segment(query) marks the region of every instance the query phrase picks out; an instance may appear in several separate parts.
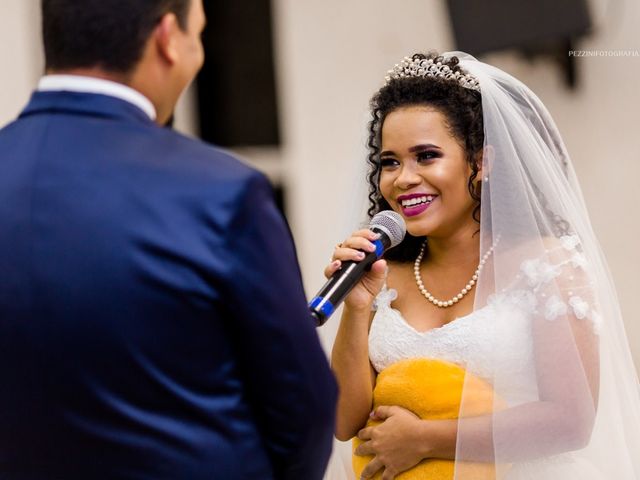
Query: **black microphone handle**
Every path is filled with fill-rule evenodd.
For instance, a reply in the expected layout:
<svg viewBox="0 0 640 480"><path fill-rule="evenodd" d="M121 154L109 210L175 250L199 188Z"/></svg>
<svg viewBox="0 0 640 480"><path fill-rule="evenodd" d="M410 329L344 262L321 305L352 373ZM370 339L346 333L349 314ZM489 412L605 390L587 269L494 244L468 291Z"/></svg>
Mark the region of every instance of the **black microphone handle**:
<svg viewBox="0 0 640 480"><path fill-rule="evenodd" d="M386 233L373 227L372 232L381 233L380 238L372 243L376 244L377 250L373 252L362 252L366 254L362 261L347 261L343 262L340 268L329 279L310 303L309 307L312 315L315 319L318 326L323 325L344 299L371 267L373 263L381 257L385 249L390 245L390 240Z"/></svg>

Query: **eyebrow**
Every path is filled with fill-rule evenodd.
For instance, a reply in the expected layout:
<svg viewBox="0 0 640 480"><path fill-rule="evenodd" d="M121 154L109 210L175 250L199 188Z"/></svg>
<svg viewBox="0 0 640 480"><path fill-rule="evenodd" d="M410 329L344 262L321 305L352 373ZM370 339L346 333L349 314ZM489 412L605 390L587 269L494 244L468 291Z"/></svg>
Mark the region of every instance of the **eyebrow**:
<svg viewBox="0 0 640 480"><path fill-rule="evenodd" d="M432 148L439 149L441 148L436 145L432 144L421 144L409 148L408 151L411 153L415 153L423 151ZM380 153L380 157L385 156L391 156L396 154L392 151L388 150Z"/></svg>

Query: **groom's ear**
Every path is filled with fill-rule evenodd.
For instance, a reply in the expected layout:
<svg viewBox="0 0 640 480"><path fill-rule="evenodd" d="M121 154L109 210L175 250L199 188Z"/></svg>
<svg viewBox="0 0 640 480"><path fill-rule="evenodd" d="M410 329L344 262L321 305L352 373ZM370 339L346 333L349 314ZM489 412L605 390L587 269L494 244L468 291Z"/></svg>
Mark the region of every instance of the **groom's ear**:
<svg viewBox="0 0 640 480"><path fill-rule="evenodd" d="M177 35L181 29L177 18L174 13L167 13L162 18L153 32L152 39L158 52L159 56L172 66L178 59L179 52L177 42Z"/></svg>

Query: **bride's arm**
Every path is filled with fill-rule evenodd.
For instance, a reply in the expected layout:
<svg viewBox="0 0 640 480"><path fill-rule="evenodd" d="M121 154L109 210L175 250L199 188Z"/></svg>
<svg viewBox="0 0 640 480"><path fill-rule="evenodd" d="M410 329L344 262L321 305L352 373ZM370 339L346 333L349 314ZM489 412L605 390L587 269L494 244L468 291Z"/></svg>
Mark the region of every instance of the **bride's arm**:
<svg viewBox="0 0 640 480"><path fill-rule="evenodd" d="M373 316L372 305L385 280L387 267L386 261L378 259L345 299L343 313L332 351L332 367L339 386L339 394L335 437L344 441L351 439L365 425L372 408L373 389L375 382L375 373L369 361L368 344L369 327ZM363 258L362 252L376 250L372 242L379 236L367 229L355 232L335 249L333 258L337 260L325 269L325 275L328 279L340 266L340 262L349 260L358 261Z"/></svg>
<svg viewBox="0 0 640 480"><path fill-rule="evenodd" d="M336 431L335 436L340 440L345 441L355 436L359 430L367 423L372 406L372 394L375 382L375 372L370 363L368 352L368 336L369 326L372 314L370 308L356 311L345 306L344 311L335 341L332 353L332 367L339 386L339 396L337 410Z"/></svg>

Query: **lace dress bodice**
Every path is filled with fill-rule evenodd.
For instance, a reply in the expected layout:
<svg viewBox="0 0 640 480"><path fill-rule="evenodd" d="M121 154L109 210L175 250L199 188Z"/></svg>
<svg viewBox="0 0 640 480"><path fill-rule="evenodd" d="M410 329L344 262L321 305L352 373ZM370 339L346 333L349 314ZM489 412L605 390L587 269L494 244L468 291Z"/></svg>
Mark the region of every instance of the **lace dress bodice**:
<svg viewBox="0 0 640 480"><path fill-rule="evenodd" d="M394 363L404 359L425 357L439 359L460 365L475 375L484 378L490 378L493 364L510 365L511 385L532 385L531 378L535 373L530 370L532 350L529 320L523 305L531 299L499 297L491 304L466 316L458 318L441 327L422 332L416 330L406 322L399 311L390 306L396 292L385 288L377 298L377 311L374 317L369 336L370 360L378 373ZM515 391L526 394L532 392L524 392L519 387ZM503 323L509 323L509 328L501 328ZM502 331L508 332L507 336L499 334Z"/></svg>
<svg viewBox="0 0 640 480"><path fill-rule="evenodd" d="M519 271L509 288L490 296L485 306L438 328L420 332L407 323L400 312L391 306L397 295L396 291L385 286L377 297L374 307L377 311L373 319L369 336L369 353L371 362L378 373L399 360L424 357L439 359L460 365L472 374L489 380L498 364L510 390L499 392L508 403L516 404L536 394L530 390L535 383L533 366L532 319L540 315L547 321L553 321L560 315L570 313L580 320L590 321L596 332L600 323L587 273L588 269L583 256L579 251L577 236L561 237L559 244L547 250L544 257L522 262Z"/></svg>

